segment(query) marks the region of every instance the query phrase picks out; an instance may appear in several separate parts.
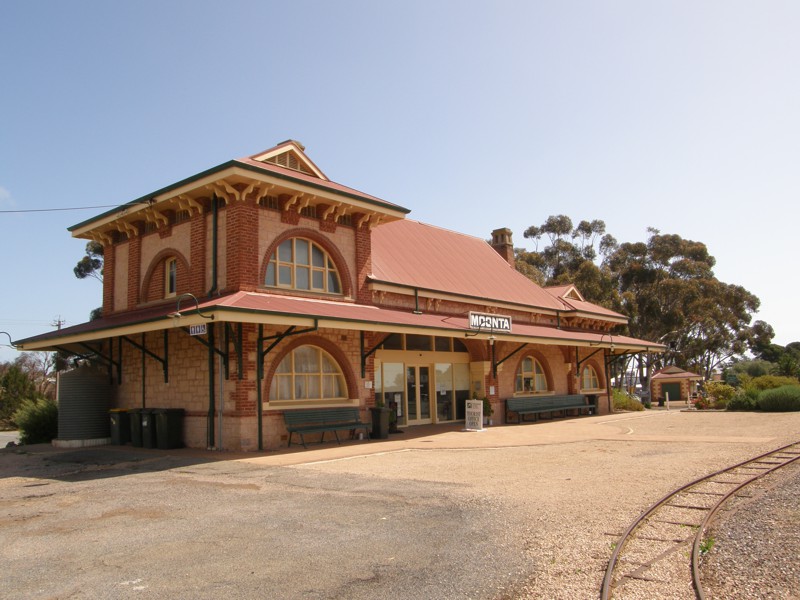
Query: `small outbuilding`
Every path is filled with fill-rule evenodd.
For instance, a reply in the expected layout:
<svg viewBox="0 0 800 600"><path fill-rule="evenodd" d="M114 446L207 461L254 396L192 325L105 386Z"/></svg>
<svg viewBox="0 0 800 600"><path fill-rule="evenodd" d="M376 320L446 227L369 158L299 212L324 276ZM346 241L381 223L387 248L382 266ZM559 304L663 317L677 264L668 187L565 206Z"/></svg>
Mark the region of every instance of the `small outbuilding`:
<svg viewBox="0 0 800 600"><path fill-rule="evenodd" d="M697 391L698 382L702 381L702 376L682 369L676 366L670 366L656 372L651 379L651 398L660 402L667 398L667 394L670 401L687 401L695 395Z"/></svg>

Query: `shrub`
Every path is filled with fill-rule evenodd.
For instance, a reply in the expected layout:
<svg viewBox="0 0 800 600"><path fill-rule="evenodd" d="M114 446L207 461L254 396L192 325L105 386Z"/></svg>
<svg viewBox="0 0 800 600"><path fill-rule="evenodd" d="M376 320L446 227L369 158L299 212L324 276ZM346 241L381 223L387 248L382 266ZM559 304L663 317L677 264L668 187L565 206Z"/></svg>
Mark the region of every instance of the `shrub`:
<svg viewBox="0 0 800 600"><path fill-rule="evenodd" d="M763 376L755 377L747 384L747 388L751 387L760 391L777 388L789 385L798 385L798 378L772 375L765 375Z"/></svg>
<svg viewBox="0 0 800 600"><path fill-rule="evenodd" d="M727 410L732 411L752 411L758 409L758 401L760 392L752 387L747 389L741 389L737 391L727 404Z"/></svg>
<svg viewBox="0 0 800 600"><path fill-rule="evenodd" d="M800 411L800 385L788 385L782 387L766 390L760 394L758 402L759 407L762 411L777 412Z"/></svg>
<svg viewBox="0 0 800 600"><path fill-rule="evenodd" d="M491 417L494 411L492 405L490 401L487 397L482 397L483 409L483 417Z"/></svg>
<svg viewBox="0 0 800 600"><path fill-rule="evenodd" d="M58 408L54 401L46 399L32 400L28 399L23 401L20 407L14 414L14 420L19 428L20 434L20 440L22 444L48 443L57 436L58 428Z"/></svg>
<svg viewBox="0 0 800 600"><path fill-rule="evenodd" d="M645 410L643 404L625 392L621 390L614 389L612 393L613 405L614 410L637 411Z"/></svg>
<svg viewBox="0 0 800 600"><path fill-rule="evenodd" d="M725 383L717 381L710 381L705 384L705 391L707 398L708 407L713 408L724 409L735 393L735 389L731 386Z"/></svg>

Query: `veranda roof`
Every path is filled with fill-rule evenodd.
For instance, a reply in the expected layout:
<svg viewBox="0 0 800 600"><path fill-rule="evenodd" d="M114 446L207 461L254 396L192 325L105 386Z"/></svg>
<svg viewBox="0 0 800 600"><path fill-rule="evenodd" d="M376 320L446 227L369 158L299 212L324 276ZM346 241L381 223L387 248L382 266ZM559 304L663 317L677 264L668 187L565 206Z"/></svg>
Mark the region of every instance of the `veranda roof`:
<svg viewBox="0 0 800 600"><path fill-rule="evenodd" d="M200 301L198 306L183 303L180 318L171 317L176 307L174 303L165 304L139 311L127 312L17 341L16 345L23 350L54 350L74 344L78 344L120 336L180 327L209 322L208 317L214 316L214 322L252 323L276 326L296 326L394 333L413 333L451 337L477 337L485 340L492 334L496 340L540 344L609 347L613 346L619 352L662 351L662 345L626 336L598 332L576 331L546 326L514 323L511 333L484 331L477 332L469 328L468 315L448 316L433 314L418 314L366 305L286 296L255 292L238 292L233 294Z"/></svg>

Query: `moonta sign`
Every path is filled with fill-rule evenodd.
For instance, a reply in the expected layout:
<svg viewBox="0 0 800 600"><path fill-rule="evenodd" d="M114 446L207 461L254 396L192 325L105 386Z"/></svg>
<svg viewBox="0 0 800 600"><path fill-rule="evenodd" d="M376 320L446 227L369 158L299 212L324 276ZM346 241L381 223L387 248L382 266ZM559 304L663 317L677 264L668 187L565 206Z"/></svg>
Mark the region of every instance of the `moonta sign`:
<svg viewBox="0 0 800 600"><path fill-rule="evenodd" d="M500 332L511 332L512 326L512 320L510 316L506 316L473 312L469 312L469 325L470 329L483 330L488 330Z"/></svg>

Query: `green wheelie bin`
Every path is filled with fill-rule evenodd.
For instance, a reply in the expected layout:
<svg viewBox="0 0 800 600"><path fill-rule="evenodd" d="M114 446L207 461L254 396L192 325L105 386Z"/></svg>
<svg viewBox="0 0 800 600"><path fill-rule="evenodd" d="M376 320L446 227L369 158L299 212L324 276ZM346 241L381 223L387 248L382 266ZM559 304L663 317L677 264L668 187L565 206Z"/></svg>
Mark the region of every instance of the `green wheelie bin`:
<svg viewBox="0 0 800 600"><path fill-rule="evenodd" d="M141 419L142 443L142 447L147 448L156 448L156 436L155 409L140 409Z"/></svg>
<svg viewBox="0 0 800 600"><path fill-rule="evenodd" d="M111 443L114 445L125 445L131 441L131 430L129 420L129 415L127 409L110 409L110 418Z"/></svg>
<svg viewBox="0 0 800 600"><path fill-rule="evenodd" d="M176 408L164 408L160 409L153 409L156 426L157 447L160 449L171 449L183 447L183 425L184 409Z"/></svg>
<svg viewBox="0 0 800 600"><path fill-rule="evenodd" d="M134 447L143 447L142 432L141 409L136 408L128 410L130 429L130 436L131 442Z"/></svg>

